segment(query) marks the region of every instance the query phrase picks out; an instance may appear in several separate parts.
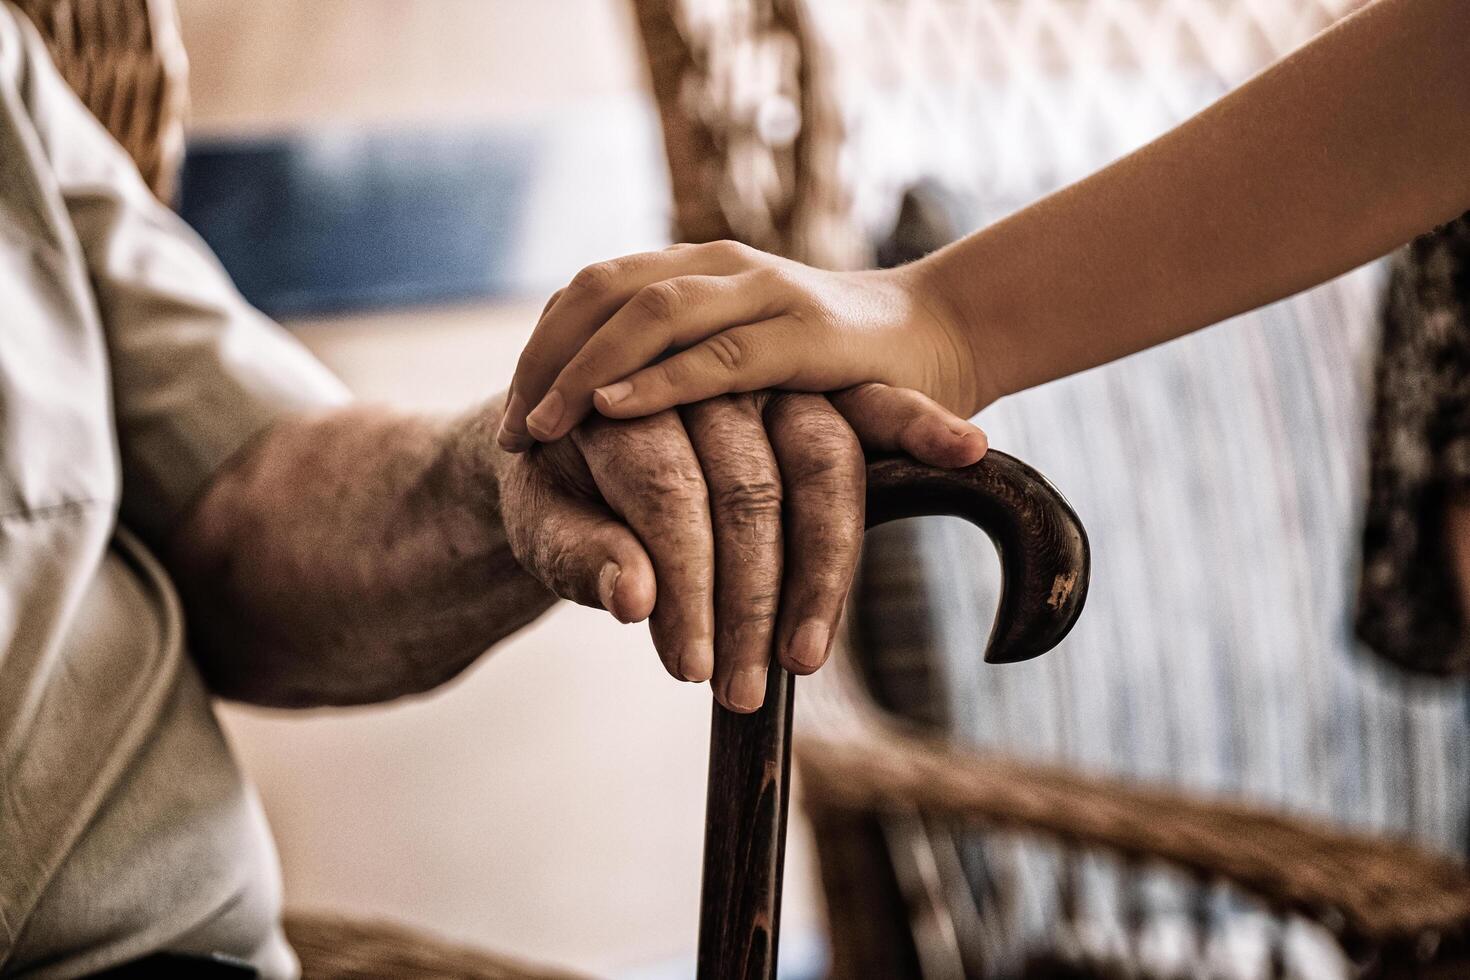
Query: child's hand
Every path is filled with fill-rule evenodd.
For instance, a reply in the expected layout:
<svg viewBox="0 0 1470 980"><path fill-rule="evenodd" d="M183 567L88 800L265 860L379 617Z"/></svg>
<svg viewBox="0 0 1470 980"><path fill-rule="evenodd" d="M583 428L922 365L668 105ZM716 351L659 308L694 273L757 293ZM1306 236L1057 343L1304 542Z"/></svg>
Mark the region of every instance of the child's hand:
<svg viewBox="0 0 1470 980"><path fill-rule="evenodd" d="M515 452L563 436L593 409L613 418L634 418L727 393L773 388L829 392L870 381L921 391L952 411L968 415L983 404L972 352L962 333L923 286L922 263L893 270L839 273L822 271L727 241L703 245L682 245L590 266L552 298L519 361L499 437L502 447Z"/></svg>

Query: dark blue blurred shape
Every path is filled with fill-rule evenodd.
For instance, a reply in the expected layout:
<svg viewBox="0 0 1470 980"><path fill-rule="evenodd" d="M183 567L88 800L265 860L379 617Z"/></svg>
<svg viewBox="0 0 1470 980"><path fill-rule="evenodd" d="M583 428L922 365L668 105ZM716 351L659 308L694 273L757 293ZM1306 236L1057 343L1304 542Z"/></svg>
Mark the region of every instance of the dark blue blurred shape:
<svg viewBox="0 0 1470 980"><path fill-rule="evenodd" d="M441 132L331 132L236 140L198 141L190 145L181 179L179 212L207 240L248 300L275 317L487 295L504 290L514 276L512 261L534 159L532 140L514 133L457 131Z"/></svg>

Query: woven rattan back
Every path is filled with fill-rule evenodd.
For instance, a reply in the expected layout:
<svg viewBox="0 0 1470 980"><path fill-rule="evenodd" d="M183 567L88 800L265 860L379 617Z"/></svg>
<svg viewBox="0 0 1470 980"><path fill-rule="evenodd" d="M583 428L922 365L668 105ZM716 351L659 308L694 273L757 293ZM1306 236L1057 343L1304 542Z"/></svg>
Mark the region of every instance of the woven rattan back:
<svg viewBox="0 0 1470 980"><path fill-rule="evenodd" d="M974 204L976 222L997 217L1088 173L1163 131L1360 5L1363 0L635 0L672 170L676 238L693 241L731 238L815 264L845 268L872 264L908 190L930 180ZM1037 976L1147 976L1156 941L1189 938L1181 976L1212 976L1211 958L1239 959L1228 943L1247 930L1221 931L1227 912L1264 934L1262 976L1286 976L1289 947L1331 933L1349 955L1379 960L1331 912L1284 911L1270 892L1154 866L1146 844L1090 850L1064 831L1039 848L1032 828L985 835L984 850L916 812L860 816L807 798L815 822L833 935L834 977L1018 975L1024 956L1008 924L1042 904L1034 896L1056 887L1061 913L1053 932L1055 971L1037 967ZM913 643L903 650L861 649L863 676L903 680L880 699L912 720L945 727L928 681L938 665L916 662ZM801 729L821 733L879 726L851 670L803 681ZM1181 901L1170 918L1148 922L1159 882ZM1104 892L1117 897L1121 914L1091 917L1082 896ZM880 590L862 596L874 615L890 616ZM1203 822L1192 817L1171 825L1182 842ZM1095 935L1098 922L1117 919L1124 925L1117 935ZM1026 867L1034 882L1012 875Z"/></svg>
<svg viewBox="0 0 1470 980"><path fill-rule="evenodd" d="M728 237L818 264L848 267L872 262L872 240L890 225L905 189L928 177L973 195L987 214L1008 210L1080 176L1139 144L1322 29L1362 0L635 0L664 124L672 172L678 237L691 241Z"/></svg>
<svg viewBox="0 0 1470 980"><path fill-rule="evenodd" d="M147 183L161 199L168 200L183 152L183 119L186 106L187 65L172 0L14 0L40 30L63 77L136 162Z"/></svg>

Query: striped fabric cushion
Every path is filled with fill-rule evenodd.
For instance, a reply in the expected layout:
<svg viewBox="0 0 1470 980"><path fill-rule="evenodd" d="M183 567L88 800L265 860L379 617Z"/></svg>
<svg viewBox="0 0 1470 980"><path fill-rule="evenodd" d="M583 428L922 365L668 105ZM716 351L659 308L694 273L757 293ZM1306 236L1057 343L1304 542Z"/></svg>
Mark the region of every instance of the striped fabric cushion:
<svg viewBox="0 0 1470 980"><path fill-rule="evenodd" d="M1375 830L1404 831L1430 847L1459 854L1465 842L1469 752L1464 685L1406 675L1377 660L1353 640L1351 617L1364 489L1366 412L1383 270L1372 265L1310 292L1161 348L1006 400L981 416L993 444L1037 465L1070 498L1089 530L1095 559L1092 591L1079 625L1059 649L1035 662L995 668L979 660L996 600L998 568L984 535L955 520L927 519L889 526L870 534L855 621L857 647L879 661L889 701L918 706L977 744L1014 754L1230 794ZM1004 944L1013 955L1045 945L1055 932L1056 898L1047 856L1034 848L975 844L969 858L978 894L984 875L1021 882L1025 896L1010 903ZM1085 878L1084 908L1098 944L1119 933L1117 882L1100 872ZM1237 966L1264 955L1245 919L1222 906L1220 940ZM1162 937L1183 899L1168 883L1151 883L1144 891ZM1336 976L1332 957L1305 939L1298 948L1301 975ZM926 696L921 663L938 662L938 682Z"/></svg>

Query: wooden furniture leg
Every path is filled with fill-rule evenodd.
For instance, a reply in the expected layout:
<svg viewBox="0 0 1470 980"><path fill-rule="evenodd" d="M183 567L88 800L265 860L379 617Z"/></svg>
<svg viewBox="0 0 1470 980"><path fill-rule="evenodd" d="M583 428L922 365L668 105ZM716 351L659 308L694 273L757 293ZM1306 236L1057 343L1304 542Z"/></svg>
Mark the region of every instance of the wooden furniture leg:
<svg viewBox="0 0 1470 980"><path fill-rule="evenodd" d="M698 956L698 980L775 980L779 940L780 906L789 786L795 678L774 664L768 674L765 706L751 715L738 715L716 704L712 720ZM1085 600L1089 570L1088 542L1080 521L1061 495L1035 470L1002 452L991 451L978 465L948 472L895 457L869 462L867 527L906 517L941 514L963 517L985 530L998 550L1004 574L1000 605L984 657L990 663L1011 663L1033 658L1057 645L1075 623Z"/></svg>

